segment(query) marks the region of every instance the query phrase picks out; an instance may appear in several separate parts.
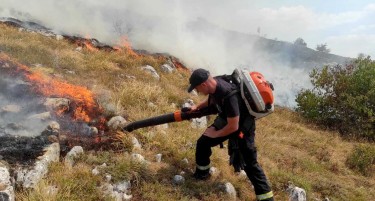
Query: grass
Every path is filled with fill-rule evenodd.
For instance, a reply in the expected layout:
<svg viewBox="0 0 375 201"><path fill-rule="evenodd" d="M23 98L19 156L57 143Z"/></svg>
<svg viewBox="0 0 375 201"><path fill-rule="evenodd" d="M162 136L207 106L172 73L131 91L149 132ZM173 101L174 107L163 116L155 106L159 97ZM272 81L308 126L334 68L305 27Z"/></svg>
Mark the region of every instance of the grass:
<svg viewBox="0 0 375 201"><path fill-rule="evenodd" d="M228 157L226 149L213 148L212 165L219 168L220 174L206 182L195 181L190 177L194 167L195 143L204 130L191 128L189 121L179 123L170 123L168 130L156 127L139 129L131 133L118 132L119 140L117 146L123 146L122 152L108 150L97 152L88 150L80 157L76 166L67 170L62 162L52 164L48 176L40 182L36 188L31 190L23 189L16 189L17 200L111 200L107 197L103 197L98 187L103 183L105 174L111 174L114 182L130 180L133 186L131 192L134 200L227 200L219 185L228 181L232 183L236 189L239 200L255 200L254 192L247 179L234 174L232 167L228 166ZM197 103L204 97L189 95L186 91L189 74L185 71L176 71L171 74L160 72L160 66L166 62L166 58L149 56L135 57L122 52L87 51L89 50L76 51L76 46L64 40L58 40L31 33L23 32L0 24L0 50L14 59L44 74L73 84L85 86L95 93L98 101L106 110L106 116L121 115L132 121L176 111L186 99L191 98ZM308 200L321 199L327 197L331 200L369 200L375 196L375 179L373 174L362 174L373 171L373 144L341 139L337 133L322 129L304 120L297 114L289 109L277 107L275 113L257 121L256 144L258 148L258 158L273 187L276 200L288 200L288 195L285 190L289 182L306 190ZM142 150L136 150L150 162L146 165L132 161L130 155L133 148L130 142L130 136L136 137L142 145ZM148 65L154 66L162 78L158 82L138 67ZM173 175L185 173L186 182L179 186L172 183ZM101 169L101 175L91 175L91 169L104 163L108 166ZM45 190L51 186L57 186L57 194L50 194ZM159 153L163 154L161 163L155 163L155 156ZM185 158L190 162L186 165L180 161ZM126 77L134 75L135 79Z"/></svg>

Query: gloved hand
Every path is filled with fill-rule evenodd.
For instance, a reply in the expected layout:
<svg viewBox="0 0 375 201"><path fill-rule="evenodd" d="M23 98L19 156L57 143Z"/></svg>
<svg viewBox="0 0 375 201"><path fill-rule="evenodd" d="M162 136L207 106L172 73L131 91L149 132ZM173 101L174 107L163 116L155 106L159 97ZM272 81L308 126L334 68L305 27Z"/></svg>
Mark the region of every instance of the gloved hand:
<svg viewBox="0 0 375 201"><path fill-rule="evenodd" d="M181 107L181 112L188 112L192 110L192 108L190 107L183 107L182 109Z"/></svg>

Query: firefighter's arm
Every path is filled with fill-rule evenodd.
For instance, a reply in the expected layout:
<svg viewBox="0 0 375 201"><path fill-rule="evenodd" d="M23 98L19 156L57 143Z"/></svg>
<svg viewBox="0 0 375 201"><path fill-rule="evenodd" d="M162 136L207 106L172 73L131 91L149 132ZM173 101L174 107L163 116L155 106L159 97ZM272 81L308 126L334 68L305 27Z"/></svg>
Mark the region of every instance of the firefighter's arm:
<svg viewBox="0 0 375 201"><path fill-rule="evenodd" d="M209 98L206 99L200 103L196 105L194 105L191 107L191 111L195 111L203 108L208 107L208 102Z"/></svg>
<svg viewBox="0 0 375 201"><path fill-rule="evenodd" d="M218 130L217 130L213 127L211 127L207 128L203 135L213 138L222 137L226 136L238 130L239 126L239 116L235 116L237 117L228 117L227 119L227 123L222 129Z"/></svg>

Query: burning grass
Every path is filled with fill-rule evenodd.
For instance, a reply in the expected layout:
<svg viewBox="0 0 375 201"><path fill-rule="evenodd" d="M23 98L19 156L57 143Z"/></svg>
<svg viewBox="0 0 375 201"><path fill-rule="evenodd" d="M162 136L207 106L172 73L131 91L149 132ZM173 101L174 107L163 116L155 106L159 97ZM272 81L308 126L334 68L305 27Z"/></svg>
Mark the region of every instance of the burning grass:
<svg viewBox="0 0 375 201"><path fill-rule="evenodd" d="M101 181L100 176L91 176L90 171L95 165L105 163L109 165L108 171L115 175L116 180L128 179L135 175L140 176L131 192L136 200L226 200L217 188L217 184L228 180L235 186L240 200L254 199L253 190L247 180L234 174L232 167L228 166L228 158L226 149L214 148L212 159L213 165L221 171L218 177L207 182L195 182L189 175L194 168L195 143L203 129L192 129L189 122L169 124L169 128L164 131L154 128L148 128L137 130L131 134L139 139L144 148L139 152L152 162L145 167L130 164L126 154L115 152L88 152L73 169L66 170L61 163L54 164L47 178L39 184L40 190L46 185L58 185L60 190L57 197L49 199L41 190L17 192L19 200L73 200L78 199L77 191L84 200L103 200L97 196L101 192L95 188ZM155 80L149 75L138 68L143 65L152 65L160 73L160 67L167 59L150 56L133 56L128 50L111 52L82 50L76 51L76 46L64 40L60 41L33 34L18 31L0 24L0 49L22 64L41 64L38 70L44 69L45 75L59 77L68 82L87 87L95 93L103 91L109 91L100 103L102 105L111 104L115 109L112 114L118 114L128 117L128 120L136 120L173 111L187 98L191 98L186 92L189 72L179 71L170 74L161 73L160 81ZM321 200L326 196L333 200L368 200L375 197L375 176L365 176L348 168L346 162L357 142L343 141L337 134L319 129L307 122L302 121L300 117L288 109L277 108L275 113L257 122L257 144L260 163L270 179L277 200L287 200L286 185L290 182L305 189L309 200L316 198ZM186 173L186 182L181 186L174 186L171 180L173 175L182 171ZM156 153L163 153L162 163L153 162ZM123 139L124 150L131 150L128 139ZM185 157L190 161L186 166L180 162ZM197 103L201 97L193 97ZM128 78L133 76L137 79Z"/></svg>

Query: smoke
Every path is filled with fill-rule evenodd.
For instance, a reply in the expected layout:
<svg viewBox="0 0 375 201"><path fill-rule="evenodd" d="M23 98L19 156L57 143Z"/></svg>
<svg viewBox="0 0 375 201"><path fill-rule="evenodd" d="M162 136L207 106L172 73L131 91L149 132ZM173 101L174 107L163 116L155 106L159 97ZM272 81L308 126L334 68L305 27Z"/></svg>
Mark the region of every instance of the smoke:
<svg viewBox="0 0 375 201"><path fill-rule="evenodd" d="M67 0L63 1L43 0L33 0L20 2L9 0L3 0L0 10L0 16L18 18L16 19L33 21L52 29L54 32L95 38L102 42L113 44L119 43L121 36L127 36L135 49L143 49L153 52L166 52L177 57L190 67L195 68L201 67L209 69L214 74L229 74L237 67L246 67L250 69L259 71L275 85L276 104L291 107L295 106L295 93L302 87L309 87L308 71L291 68L289 62L290 58L275 59L271 58L260 49L253 48L259 37L248 37L244 34L232 31L223 31L225 27L249 27L242 30L256 30L259 25L255 20L250 20L250 15L243 21L230 20L232 15L237 15L252 11L251 2L243 1L234 1L214 0L200 1L196 0L188 1L168 1L156 0L152 1L140 0L111 0L107 1L93 0ZM242 7L246 7L248 9L237 11Z"/></svg>
<svg viewBox="0 0 375 201"><path fill-rule="evenodd" d="M38 118L33 118L33 115L39 114L46 111L42 109L42 99L33 95L29 91L30 86L26 83L19 79L13 77L11 78L2 73L0 76L0 136L5 135L3 134L18 136L36 136L40 135L42 131L46 128L49 122L46 122Z"/></svg>

